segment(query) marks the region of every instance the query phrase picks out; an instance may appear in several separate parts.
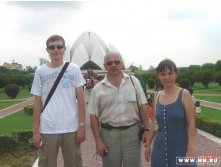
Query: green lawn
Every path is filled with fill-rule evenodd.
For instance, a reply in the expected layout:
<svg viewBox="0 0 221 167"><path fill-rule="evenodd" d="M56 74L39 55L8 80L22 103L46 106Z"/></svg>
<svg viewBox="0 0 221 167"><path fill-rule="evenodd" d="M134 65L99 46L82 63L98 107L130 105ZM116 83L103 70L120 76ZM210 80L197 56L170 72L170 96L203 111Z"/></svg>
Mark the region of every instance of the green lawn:
<svg viewBox="0 0 221 167"><path fill-rule="evenodd" d="M218 85L218 83L210 83L207 89L200 83L195 83L193 87L194 92L192 93L195 94L217 94L221 95L221 86Z"/></svg>
<svg viewBox="0 0 221 167"><path fill-rule="evenodd" d="M220 121L221 123L221 110L211 108L203 106L201 106L201 113L199 113L203 116L208 118L208 119Z"/></svg>
<svg viewBox="0 0 221 167"><path fill-rule="evenodd" d="M17 99L19 100L7 101L0 101L0 110L8 107L16 104L24 101L24 100Z"/></svg>
<svg viewBox="0 0 221 167"><path fill-rule="evenodd" d="M13 114L6 117L0 119L0 135L2 134L6 134L12 132L10 131L19 130L23 130L32 129L32 116L29 116L25 115L23 110L22 110L20 111L19 111Z"/></svg>
<svg viewBox="0 0 221 167"><path fill-rule="evenodd" d="M16 98L17 99L27 98L33 96L31 95L30 94L28 90L29 89L23 89L21 88ZM0 89L0 100L10 100L10 99L5 93L3 89Z"/></svg>
<svg viewBox="0 0 221 167"><path fill-rule="evenodd" d="M8 107L24 101L24 98L27 98L32 96L27 89L20 89L20 90L17 97L15 98L17 99L10 99L5 93L3 89L0 89L0 110L4 108L7 108Z"/></svg>
<svg viewBox="0 0 221 167"><path fill-rule="evenodd" d="M203 96L196 95L195 98L200 100L204 100L217 103L221 103L221 95L219 96L207 96L203 95Z"/></svg>

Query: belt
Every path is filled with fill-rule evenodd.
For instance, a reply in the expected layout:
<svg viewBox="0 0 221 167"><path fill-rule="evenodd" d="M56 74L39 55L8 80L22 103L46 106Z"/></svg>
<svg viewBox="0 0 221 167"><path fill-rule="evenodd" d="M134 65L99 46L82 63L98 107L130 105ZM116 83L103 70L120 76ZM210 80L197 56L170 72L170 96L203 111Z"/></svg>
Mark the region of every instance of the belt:
<svg viewBox="0 0 221 167"><path fill-rule="evenodd" d="M115 127L110 125L106 123L101 123L101 127L108 130L116 129L121 130L125 130L135 125L136 124L138 123L131 124L133 125L125 126L119 126Z"/></svg>

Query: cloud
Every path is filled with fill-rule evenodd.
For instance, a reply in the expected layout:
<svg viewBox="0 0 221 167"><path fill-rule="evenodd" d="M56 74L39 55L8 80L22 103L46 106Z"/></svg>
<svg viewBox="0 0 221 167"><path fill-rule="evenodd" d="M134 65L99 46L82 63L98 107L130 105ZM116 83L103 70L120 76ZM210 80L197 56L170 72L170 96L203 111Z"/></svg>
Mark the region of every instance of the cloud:
<svg viewBox="0 0 221 167"><path fill-rule="evenodd" d="M12 6L21 7L26 9L41 10L48 10L53 8L58 9L63 9L61 10L69 9L73 10L80 9L83 2L77 1L12 1L7 3Z"/></svg>
<svg viewBox="0 0 221 167"><path fill-rule="evenodd" d="M134 61L134 65L142 65L145 69L151 65L156 66L158 62L165 58L170 58L177 62L177 66L187 66L191 64L201 64L207 62L214 62L219 59L221 40L221 36L220 32L221 24L219 20L221 20L220 2L216 0L208 1L210 0L183 0L179 1L175 0L147 0L143 1L139 0L133 1L95 1L91 2L61 1L40 2L36 1L18 2L0 2L0 18L2 21L1 27L2 47L0 52L1 56L0 65L5 61L10 62L14 59L20 63L27 65L35 66L39 64L39 57L48 57L45 48L45 42L48 37L53 34L59 34L64 36L67 44L72 45L81 34L86 31L93 31L99 35L105 42L114 45L121 53L124 57L127 67ZM192 59L187 59L188 55Z"/></svg>

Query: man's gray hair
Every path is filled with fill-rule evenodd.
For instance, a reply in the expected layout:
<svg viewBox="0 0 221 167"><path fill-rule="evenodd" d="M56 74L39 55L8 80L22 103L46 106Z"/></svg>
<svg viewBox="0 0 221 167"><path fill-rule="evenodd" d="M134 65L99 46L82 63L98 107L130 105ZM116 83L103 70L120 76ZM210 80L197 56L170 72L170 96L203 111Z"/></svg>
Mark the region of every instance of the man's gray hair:
<svg viewBox="0 0 221 167"><path fill-rule="evenodd" d="M104 63L108 62L107 61L107 56L111 54L114 54L118 56L122 63L123 63L123 61L122 57L120 53L115 51L110 51L106 53L104 57Z"/></svg>
<svg viewBox="0 0 221 167"><path fill-rule="evenodd" d="M122 57L120 53L116 51L109 51L105 54L104 59L104 63L108 62L107 61L107 56L111 54L114 54L118 56L120 60L122 65L122 69L125 69L124 62Z"/></svg>

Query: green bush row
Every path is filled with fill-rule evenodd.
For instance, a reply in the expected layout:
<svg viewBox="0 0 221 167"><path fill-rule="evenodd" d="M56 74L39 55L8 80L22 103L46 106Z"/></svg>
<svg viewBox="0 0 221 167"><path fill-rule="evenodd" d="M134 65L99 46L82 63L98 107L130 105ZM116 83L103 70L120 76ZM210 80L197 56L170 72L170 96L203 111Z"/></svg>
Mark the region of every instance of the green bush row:
<svg viewBox="0 0 221 167"><path fill-rule="evenodd" d="M28 106L24 107L24 113L25 115L29 115L32 116L33 114L33 106Z"/></svg>
<svg viewBox="0 0 221 167"><path fill-rule="evenodd" d="M28 141L32 138L32 131L30 130L27 130L23 131L14 131L10 134L6 135L0 135L0 155L16 150L17 147L23 145L31 145L29 146L33 145Z"/></svg>
<svg viewBox="0 0 221 167"><path fill-rule="evenodd" d="M197 114L195 118L196 123L196 127L204 131L214 135L214 136L221 137L221 122L219 121L214 120L210 120L206 117L203 117L200 113L199 115Z"/></svg>

